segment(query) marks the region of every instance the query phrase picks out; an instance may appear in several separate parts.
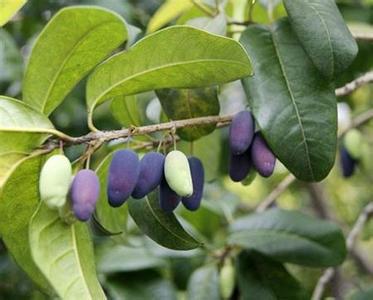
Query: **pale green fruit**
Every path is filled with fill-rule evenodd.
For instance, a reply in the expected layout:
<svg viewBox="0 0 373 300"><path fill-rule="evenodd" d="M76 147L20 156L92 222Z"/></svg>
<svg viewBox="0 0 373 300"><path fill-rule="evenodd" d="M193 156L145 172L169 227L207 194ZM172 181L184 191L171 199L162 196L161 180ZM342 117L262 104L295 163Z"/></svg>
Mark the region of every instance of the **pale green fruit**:
<svg viewBox="0 0 373 300"><path fill-rule="evenodd" d="M364 143L362 134L356 129L351 129L345 134L344 139L344 145L348 152L352 157L356 159L360 159L362 154L362 144Z"/></svg>
<svg viewBox="0 0 373 300"><path fill-rule="evenodd" d="M65 204L71 181L72 171L71 164L69 160L63 155L52 155L46 162L43 167L41 171L39 183L39 189L41 200L45 202L47 206L53 209L61 208Z"/></svg>
<svg viewBox="0 0 373 300"><path fill-rule="evenodd" d="M165 159L164 170L166 180L171 189L175 192L180 196L185 197L190 197L193 193L193 186L190 169L187 157L180 151L175 150L170 152L169 152Z"/></svg>
<svg viewBox="0 0 373 300"><path fill-rule="evenodd" d="M241 184L244 186L248 186L255 180L257 172L255 170L251 169L249 173L245 179L241 181Z"/></svg>
<svg viewBox="0 0 373 300"><path fill-rule="evenodd" d="M225 262L220 272L219 278L219 282L220 292L223 299L229 299L233 292L235 285L235 270L231 260L230 259Z"/></svg>

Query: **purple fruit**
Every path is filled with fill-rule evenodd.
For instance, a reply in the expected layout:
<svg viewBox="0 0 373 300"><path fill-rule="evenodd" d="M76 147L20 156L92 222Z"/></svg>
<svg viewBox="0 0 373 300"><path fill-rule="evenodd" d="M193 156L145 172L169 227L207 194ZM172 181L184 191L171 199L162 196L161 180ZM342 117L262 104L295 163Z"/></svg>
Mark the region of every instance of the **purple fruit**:
<svg viewBox="0 0 373 300"><path fill-rule="evenodd" d="M169 186L165 178L163 176L160 186L159 192L159 196L160 206L163 211L167 212L171 212L177 207L181 200L181 197L172 190Z"/></svg>
<svg viewBox="0 0 373 300"><path fill-rule="evenodd" d="M189 210L194 211L198 209L203 195L204 181L204 169L201 161L196 157L189 157L188 160L190 168L192 178L193 186L193 192L192 196L188 197L183 197L182 200L183 205Z"/></svg>
<svg viewBox="0 0 373 300"><path fill-rule="evenodd" d="M162 179L164 166L165 157L163 154L155 152L149 152L143 156L140 162L140 171L137 183L132 193L132 198L140 199L144 197L149 193L155 189L160 183Z"/></svg>
<svg viewBox="0 0 373 300"><path fill-rule="evenodd" d="M239 182L246 178L250 171L252 164L249 150L248 150L242 154L238 155L234 155L230 152L229 167L229 174L231 179L235 182Z"/></svg>
<svg viewBox="0 0 373 300"><path fill-rule="evenodd" d="M139 160L137 155L134 151L130 150L120 150L115 153L111 162L109 170L107 191L109 204L114 207L118 207L122 205L130 196L136 186L140 171L140 165Z"/></svg>
<svg viewBox="0 0 373 300"><path fill-rule="evenodd" d="M74 178L71 186L69 195L72 202L72 208L75 215L78 220L83 221L87 221L91 216L94 211L97 200L99 196L100 189L100 185L99 180L95 172L91 170L85 169L79 171Z"/></svg>
<svg viewBox="0 0 373 300"><path fill-rule="evenodd" d="M340 161L342 172L343 177L347 178L353 175L355 170L357 161L352 157L345 147L341 147L340 152Z"/></svg>
<svg viewBox="0 0 373 300"><path fill-rule="evenodd" d="M242 111L237 113L232 120L229 130L229 140L230 150L232 154L236 155L243 154L251 145L255 130L255 123L253 117L249 111Z"/></svg>
<svg viewBox="0 0 373 300"><path fill-rule="evenodd" d="M254 167L261 176L266 177L271 176L274 170L276 161L276 157L275 156L268 146L266 142L263 138L260 133L256 133L253 140L251 148L251 156L252 162Z"/></svg>

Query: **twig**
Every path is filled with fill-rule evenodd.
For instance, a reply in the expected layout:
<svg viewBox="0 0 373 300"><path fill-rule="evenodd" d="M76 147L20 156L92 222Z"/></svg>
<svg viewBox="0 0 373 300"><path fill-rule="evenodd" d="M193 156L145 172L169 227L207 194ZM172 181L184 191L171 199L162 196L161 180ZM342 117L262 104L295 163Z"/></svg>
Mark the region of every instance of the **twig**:
<svg viewBox="0 0 373 300"><path fill-rule="evenodd" d="M361 86L373 82L373 71L372 71L365 73L365 74L349 83L344 86L340 88L336 89L336 96L339 97L347 95L351 93Z"/></svg>
<svg viewBox="0 0 373 300"><path fill-rule="evenodd" d="M350 252L353 248L356 241L357 237L364 227L364 226L371 216L373 216L373 202L370 202L362 211L359 216L352 229L348 235L346 242L347 251ZM327 285L333 277L335 273L336 268L327 268L319 280L315 288L312 296L312 300L321 300L322 296Z"/></svg>
<svg viewBox="0 0 373 300"><path fill-rule="evenodd" d="M215 17L216 15L217 14L213 12L203 4L198 2L198 0L191 0L192 3L199 9L204 13L209 16L211 17Z"/></svg>

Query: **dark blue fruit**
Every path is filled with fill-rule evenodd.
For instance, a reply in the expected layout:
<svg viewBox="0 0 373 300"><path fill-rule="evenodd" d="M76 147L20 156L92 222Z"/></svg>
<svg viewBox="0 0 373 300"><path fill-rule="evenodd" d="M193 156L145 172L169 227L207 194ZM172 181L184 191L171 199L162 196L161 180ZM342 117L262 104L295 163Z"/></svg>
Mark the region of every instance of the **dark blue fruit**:
<svg viewBox="0 0 373 300"><path fill-rule="evenodd" d="M233 117L229 130L229 142L231 153L235 155L243 154L251 145L255 130L255 123L253 117L249 111L242 111L237 114Z"/></svg>
<svg viewBox="0 0 373 300"><path fill-rule="evenodd" d="M203 194L204 182L204 170L201 160L196 157L189 157L188 160L190 168L192 178L193 186L193 192L192 196L188 197L183 197L182 200L183 205L189 210L194 211L198 209L200 205Z"/></svg>
<svg viewBox="0 0 373 300"><path fill-rule="evenodd" d="M249 150L248 150L242 154L238 155L233 155L235 154L230 153L229 166L229 174L231 179L235 182L239 182L246 178L250 171L252 164Z"/></svg>
<svg viewBox="0 0 373 300"><path fill-rule="evenodd" d="M164 166L165 157L163 154L155 152L149 152L143 156L140 162L140 171L137 183L133 192L132 193L132 198L140 199L144 197L149 193L155 189L160 183L162 179Z"/></svg>
<svg viewBox="0 0 373 300"><path fill-rule="evenodd" d="M254 167L261 176L266 177L271 176L274 170L276 161L276 157L268 146L266 142L263 138L260 133L256 133L253 140L251 148L251 156L252 162Z"/></svg>
<svg viewBox="0 0 373 300"><path fill-rule="evenodd" d="M159 196L160 206L163 211L167 212L171 212L177 207L181 200L181 197L175 192L170 188L165 178L163 176L160 186L159 192Z"/></svg>
<svg viewBox="0 0 373 300"><path fill-rule="evenodd" d="M120 150L115 153L111 162L109 170L107 191L109 204L114 207L118 207L122 205L130 196L136 186L140 171L140 165L139 160L137 155L134 151L130 150Z"/></svg>
<svg viewBox="0 0 373 300"><path fill-rule="evenodd" d="M72 207L74 214L78 220L87 221L91 216L94 211L97 200L99 196L100 189L100 185L99 180L95 172L91 170L85 169L79 171L74 178L71 186L69 195L72 202Z"/></svg>
<svg viewBox="0 0 373 300"><path fill-rule="evenodd" d="M340 161L342 172L343 177L347 178L353 175L355 170L357 161L352 157L345 147L341 147L340 152Z"/></svg>

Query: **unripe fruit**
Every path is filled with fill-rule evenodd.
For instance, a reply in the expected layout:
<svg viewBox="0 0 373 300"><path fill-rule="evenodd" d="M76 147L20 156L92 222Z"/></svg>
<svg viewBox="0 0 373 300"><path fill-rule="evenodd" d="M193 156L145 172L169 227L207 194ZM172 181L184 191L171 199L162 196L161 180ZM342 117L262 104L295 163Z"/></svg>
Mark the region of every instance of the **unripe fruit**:
<svg viewBox="0 0 373 300"><path fill-rule="evenodd" d="M220 292L223 300L224 299L229 299L233 292L235 285L235 270L233 265L231 259L227 259L225 263L221 269L219 276L219 282Z"/></svg>
<svg viewBox="0 0 373 300"><path fill-rule="evenodd" d="M72 208L75 215L77 219L83 221L87 221L91 216L94 211L97 200L99 196L100 189L100 185L99 180L95 172L91 170L85 169L79 171L74 178L71 187L70 192L70 196L72 203Z"/></svg>
<svg viewBox="0 0 373 300"><path fill-rule="evenodd" d="M56 209L61 207L65 204L71 181L72 174L72 170L70 161L63 155L53 155L46 161L41 171L39 185L40 197L42 201L44 201L49 208Z"/></svg>
<svg viewBox="0 0 373 300"><path fill-rule="evenodd" d="M250 146L254 135L255 129L255 123L253 117L249 111L242 111L237 114L233 117L229 130L229 143L232 154L236 155L243 154Z"/></svg>
<svg viewBox="0 0 373 300"><path fill-rule="evenodd" d="M137 183L132 193L132 198L140 199L144 197L149 193L155 189L160 183L163 177L165 156L163 154L155 152L149 152L143 156L140 162L140 171Z"/></svg>
<svg viewBox="0 0 373 300"><path fill-rule="evenodd" d="M229 167L229 175L231 179L235 182L239 182L245 179L249 173L252 166L249 150L244 153L239 155L234 155L230 152Z"/></svg>
<svg viewBox="0 0 373 300"><path fill-rule="evenodd" d="M198 209L200 205L203 194L204 182L204 169L201 161L196 157L189 157L188 160L192 178L193 186L193 194L189 197L183 197L182 200L183 205L189 210L194 211Z"/></svg>
<svg viewBox="0 0 373 300"><path fill-rule="evenodd" d="M115 152L109 168L108 182L107 191L109 204L114 207L119 207L129 198L135 187L139 176L140 170L140 166L137 154L131 150L121 150L116 152Z"/></svg>
<svg viewBox="0 0 373 300"><path fill-rule="evenodd" d="M266 142L263 138L260 133L256 133L254 137L253 142L251 148L251 157L254 167L261 176L266 177L271 176L274 170L276 161L276 157L275 156L268 146Z"/></svg>
<svg viewBox="0 0 373 300"><path fill-rule="evenodd" d="M362 144L364 143L362 135L357 129L351 129L345 134L344 139L344 145L349 154L355 159L360 159L362 154Z"/></svg>
<svg viewBox="0 0 373 300"><path fill-rule="evenodd" d="M193 193L193 186L190 169L187 157L181 151L175 150L170 152L169 152L165 159L164 172L166 180L171 189L176 192L179 196L186 197L190 197Z"/></svg>
<svg viewBox="0 0 373 300"><path fill-rule="evenodd" d="M253 169L251 169L249 173L245 179L241 181L241 184L244 186L248 186L255 180L257 172Z"/></svg>
<svg viewBox="0 0 373 300"><path fill-rule="evenodd" d="M349 153L346 149L345 147L341 147L340 152L340 160L342 172L343 177L347 178L353 175L356 165L356 161Z"/></svg>
<svg viewBox="0 0 373 300"><path fill-rule="evenodd" d="M181 197L175 192L171 189L167 182L165 178L163 178L160 185L159 192L159 196L160 206L163 211L167 212L171 212L177 207L181 200Z"/></svg>

